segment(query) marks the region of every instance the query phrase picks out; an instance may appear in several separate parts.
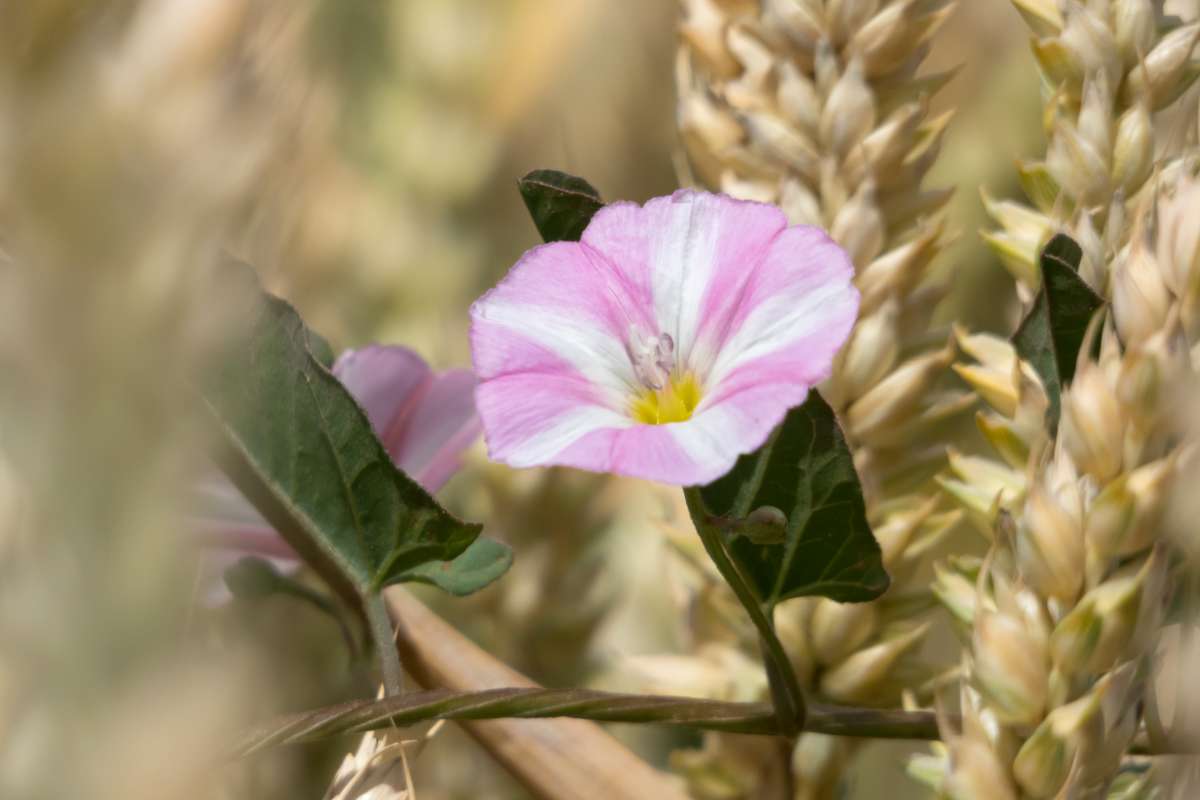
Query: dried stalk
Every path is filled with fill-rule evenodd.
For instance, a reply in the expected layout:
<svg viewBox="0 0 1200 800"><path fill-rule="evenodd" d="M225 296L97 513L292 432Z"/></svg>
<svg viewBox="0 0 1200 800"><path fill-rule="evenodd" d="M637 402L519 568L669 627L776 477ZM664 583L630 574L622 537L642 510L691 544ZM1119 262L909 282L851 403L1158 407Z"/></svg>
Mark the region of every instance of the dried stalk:
<svg viewBox="0 0 1200 800"><path fill-rule="evenodd" d="M535 797L547 800L624 800L639 800L647 797L681 800L685 797L673 783L592 722L565 719L539 720L497 719L493 721L462 721L461 726L507 771ZM397 627L397 644L406 669L419 685L466 693L494 687L538 688L527 678L482 650L401 588L391 588L384 593Z"/></svg>

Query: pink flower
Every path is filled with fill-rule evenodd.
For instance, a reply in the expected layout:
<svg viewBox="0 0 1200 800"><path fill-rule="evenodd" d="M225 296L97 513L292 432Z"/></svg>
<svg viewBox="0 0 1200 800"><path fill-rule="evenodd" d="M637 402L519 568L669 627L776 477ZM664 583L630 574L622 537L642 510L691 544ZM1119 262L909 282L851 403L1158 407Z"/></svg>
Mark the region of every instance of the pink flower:
<svg viewBox="0 0 1200 800"><path fill-rule="evenodd" d="M579 242L557 242L530 249L499 284L472 305L471 347L479 384L475 396L491 458L513 466L562 465L689 485L711 482L731 469L738 456L761 446L789 409L803 403L810 387L830 376L833 356L846 339L857 315L858 293L852 284L853 267L846 253L816 227L788 226L784 214L773 206L695 191L682 191L639 205L627 202L610 204L595 214Z"/></svg>
<svg viewBox="0 0 1200 800"><path fill-rule="evenodd" d="M479 436L480 426L473 399L475 377L469 370L457 369L436 373L415 353L403 347L375 345L342 353L331 370L361 405L375 431L396 465L430 492L438 491L460 466L461 455ZM294 551L228 480L217 474L200 485L203 509L198 525L206 544L215 548L206 567L219 576L225 568L247 554L266 558L283 570L294 569L298 563ZM223 585L215 594L224 595Z"/></svg>

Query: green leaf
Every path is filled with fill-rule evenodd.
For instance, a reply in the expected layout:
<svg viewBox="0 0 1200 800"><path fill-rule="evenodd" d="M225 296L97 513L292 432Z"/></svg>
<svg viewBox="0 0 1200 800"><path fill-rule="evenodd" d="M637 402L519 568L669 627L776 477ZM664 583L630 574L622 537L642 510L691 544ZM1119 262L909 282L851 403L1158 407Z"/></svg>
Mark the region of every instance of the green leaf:
<svg viewBox="0 0 1200 800"><path fill-rule="evenodd" d="M1019 356L1031 364L1041 379L1049 401L1047 421L1052 431L1059 420L1062 388L1073 379L1079 351L1091 321L1104 302L1079 276L1077 270L1082 257L1081 247L1068 236L1058 233L1044 248L1041 255L1042 285L1033 305L1011 339Z"/></svg>
<svg viewBox="0 0 1200 800"><path fill-rule="evenodd" d="M741 457L727 475L699 490L704 507L702 514L692 513L695 524L717 526L731 556L767 605L798 596L823 596L842 602L870 601L884 593L890 582L882 563L881 551L867 522L861 486L848 447L831 409L814 389L802 406L793 409L761 449ZM778 536L769 535L772 520L781 516L786 517Z"/></svg>
<svg viewBox="0 0 1200 800"><path fill-rule="evenodd" d="M336 359L334 352L328 341L311 329L308 329L308 340L309 348L312 354L321 365L328 369L332 369Z"/></svg>
<svg viewBox="0 0 1200 800"><path fill-rule="evenodd" d="M461 522L442 509L425 490L395 467L356 401L312 352L310 333L291 305L264 294L248 343L226 354L204 396L223 436L222 466L242 491L305 560L315 565L331 562L360 596L372 593L404 573L427 562L454 559L477 538L481 526Z"/></svg>
<svg viewBox="0 0 1200 800"><path fill-rule="evenodd" d="M453 560L427 563L412 569L396 577L392 582L421 582L434 585L453 595L462 596L471 594L485 587L503 575L512 564L513 556L512 550L506 545L490 538L480 536L463 553Z"/></svg>
<svg viewBox="0 0 1200 800"><path fill-rule="evenodd" d="M577 242L593 216L603 205L597 190L584 179L554 170L543 169L530 172L518 182L518 186L529 212L543 240L549 242L567 240Z"/></svg>

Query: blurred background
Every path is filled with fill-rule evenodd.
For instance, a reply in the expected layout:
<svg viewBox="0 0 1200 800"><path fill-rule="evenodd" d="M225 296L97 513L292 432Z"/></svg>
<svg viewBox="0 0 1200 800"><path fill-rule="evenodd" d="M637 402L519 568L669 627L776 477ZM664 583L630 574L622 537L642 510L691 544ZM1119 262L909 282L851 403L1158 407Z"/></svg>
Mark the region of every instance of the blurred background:
<svg viewBox="0 0 1200 800"><path fill-rule="evenodd" d="M337 764L354 743L288 750L236 768L214 770L211 762L241 726L274 713L370 694L370 665L349 658L328 618L291 598L208 608L198 601L196 554L184 534L188 486L203 463L204 432L192 412L192 382L206 360L236 330L235 298L213 280L213 264L228 252L254 264L267 287L286 297L339 349L376 341L409 345L438 367L468 364L465 309L539 238L516 191L516 179L533 168L553 167L584 176L608 199L644 200L680 186L682 161L675 129L673 70L678 10L672 2L493 0L0 0L0 709L0 796L16 798L322 797ZM678 511L670 492L633 482L554 472L514 473L487 463L479 447L443 495L448 505L514 544L517 565L499 584L464 602L429 596L440 611L493 654L548 685L645 686L632 660L681 647L661 524ZM1008 2L966 2L936 41L928 69L963 68L935 103L958 110L930 183L958 187L950 219L961 235L940 266L954 277L946 313L981 329L1007 330L1013 311L1011 282L974 233L984 218L977 187L1002 197L1017 194L1012 160L1041 151L1040 99L1024 28ZM461 735L445 728L413 764L421 798L524 796ZM853 777L854 796L901 795L903 762L892 752ZM622 729L643 756L664 767L678 738Z"/></svg>

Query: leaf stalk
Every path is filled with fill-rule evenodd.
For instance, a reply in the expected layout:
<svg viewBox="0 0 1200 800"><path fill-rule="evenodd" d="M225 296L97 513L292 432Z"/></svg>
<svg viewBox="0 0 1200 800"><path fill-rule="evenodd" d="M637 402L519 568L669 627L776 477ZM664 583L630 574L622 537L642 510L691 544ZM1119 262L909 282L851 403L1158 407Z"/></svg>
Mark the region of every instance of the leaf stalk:
<svg viewBox="0 0 1200 800"><path fill-rule="evenodd" d="M380 663L386 697L393 697L401 695L403 691L403 672L395 642L393 625L382 593L376 592L365 595L363 604L371 634Z"/></svg>
<svg viewBox="0 0 1200 800"><path fill-rule="evenodd" d="M776 633L770 616L772 609L765 605L729 556L717 526L708 524L696 524L696 528L704 547L720 573L749 615L759 634L766 664L766 671L774 705L779 719L781 732L789 736L797 735L805 728L806 706L803 692L791 663ZM708 515L698 487L684 488L685 498L693 520L704 520Z"/></svg>

